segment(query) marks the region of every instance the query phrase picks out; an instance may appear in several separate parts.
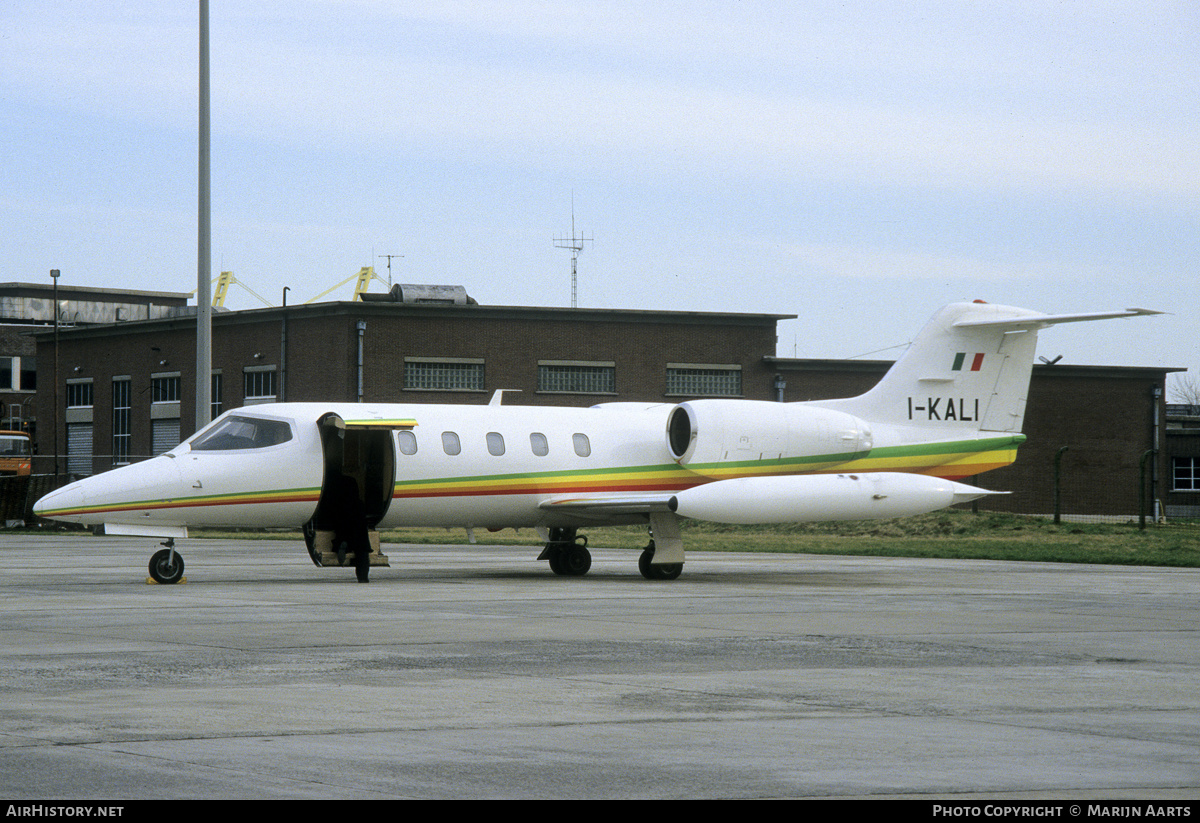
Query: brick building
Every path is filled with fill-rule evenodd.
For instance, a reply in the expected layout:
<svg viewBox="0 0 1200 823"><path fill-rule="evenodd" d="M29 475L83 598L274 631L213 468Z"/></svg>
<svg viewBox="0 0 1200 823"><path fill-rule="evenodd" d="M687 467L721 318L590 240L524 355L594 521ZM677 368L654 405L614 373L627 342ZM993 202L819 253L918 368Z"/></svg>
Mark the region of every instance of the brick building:
<svg viewBox="0 0 1200 823"><path fill-rule="evenodd" d="M520 390L505 402L527 405L587 405L616 400L681 400L702 395L771 399L773 373L763 358L775 350L777 321L787 315L694 313L371 302L327 303L213 314L213 417L227 409L255 403L281 401L326 401L487 403L495 389ZM194 432L195 315L59 331L60 394L59 443L66 444L61 472L86 475L165 451ZM38 434L34 472L53 473L53 429L43 424ZM37 356L53 362L53 335L37 334ZM39 401L51 407L47 380L39 391Z"/></svg>
<svg viewBox="0 0 1200 823"><path fill-rule="evenodd" d="M56 291L53 283L38 284L13 282L0 284L0 411L0 427L36 434L38 413L35 393L39 371L44 376L49 374L54 358L42 361L40 371L33 332L53 329L56 317L62 329L168 316L172 312L186 308L188 295L183 293L101 289L60 285ZM52 406L42 404L48 412Z"/></svg>
<svg viewBox="0 0 1200 823"><path fill-rule="evenodd" d="M1169 484L1165 496L1165 509L1168 517L1200 518L1200 405L1188 404L1167 404L1167 427L1165 433L1164 450L1169 472Z"/></svg>

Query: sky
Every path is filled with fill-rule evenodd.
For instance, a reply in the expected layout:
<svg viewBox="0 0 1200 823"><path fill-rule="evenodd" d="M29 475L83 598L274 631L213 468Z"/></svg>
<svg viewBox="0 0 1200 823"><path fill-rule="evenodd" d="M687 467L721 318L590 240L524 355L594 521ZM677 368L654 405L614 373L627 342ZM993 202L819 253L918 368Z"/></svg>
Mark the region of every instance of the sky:
<svg viewBox="0 0 1200 823"><path fill-rule="evenodd" d="M588 237L577 262L579 307L796 314L778 326L781 356L895 358L938 307L976 298L1055 313L1146 307L1170 313L1160 317L1066 325L1042 332L1038 354L1076 364L1200 368L1200 5L1193 2L915 0L906 3L742 0L630 1L293 0L211 5L213 275L225 269L269 301L304 302L369 265L398 283L458 284L483 305L571 306L571 256L554 238ZM61 284L190 292L197 283L198 3L0 0L0 282L46 282L57 267ZM235 286L225 305L250 309L264 304ZM351 283L323 299L350 299Z"/></svg>

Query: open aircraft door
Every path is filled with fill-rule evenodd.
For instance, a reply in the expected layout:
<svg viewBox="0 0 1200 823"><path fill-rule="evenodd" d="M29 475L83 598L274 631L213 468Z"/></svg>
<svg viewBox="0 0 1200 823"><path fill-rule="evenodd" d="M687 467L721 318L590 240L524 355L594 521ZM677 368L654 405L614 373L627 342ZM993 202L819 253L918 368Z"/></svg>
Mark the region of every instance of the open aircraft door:
<svg viewBox="0 0 1200 823"><path fill-rule="evenodd" d="M325 565L322 556L325 549L317 533L326 531L332 519L331 510L334 503L331 488L340 476L352 478L357 486L368 529L372 534L386 514L392 499L395 475L394 432L399 429L412 429L416 422L375 419L345 419L331 411L318 420L323 457L323 474L321 494L314 515L304 527L305 541L311 557L316 565Z"/></svg>

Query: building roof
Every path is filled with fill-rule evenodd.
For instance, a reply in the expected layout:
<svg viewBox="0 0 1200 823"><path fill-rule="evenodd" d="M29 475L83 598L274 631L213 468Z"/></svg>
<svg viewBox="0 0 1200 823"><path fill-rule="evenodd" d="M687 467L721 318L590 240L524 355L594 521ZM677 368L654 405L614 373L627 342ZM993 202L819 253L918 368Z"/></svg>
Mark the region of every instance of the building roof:
<svg viewBox="0 0 1200 823"><path fill-rule="evenodd" d="M775 314L569 308L477 305L456 305L377 302L338 301L213 313L214 325L275 322L285 313L289 317L352 316L365 318L392 317L460 319L465 318L533 322L551 322L605 323L750 326L773 326L780 320L793 319L795 315ZM174 311L170 317L146 320L134 320L70 329L67 333L74 337L109 336L145 331L194 327L195 306L185 311ZM43 327L33 334L40 336L49 332Z"/></svg>

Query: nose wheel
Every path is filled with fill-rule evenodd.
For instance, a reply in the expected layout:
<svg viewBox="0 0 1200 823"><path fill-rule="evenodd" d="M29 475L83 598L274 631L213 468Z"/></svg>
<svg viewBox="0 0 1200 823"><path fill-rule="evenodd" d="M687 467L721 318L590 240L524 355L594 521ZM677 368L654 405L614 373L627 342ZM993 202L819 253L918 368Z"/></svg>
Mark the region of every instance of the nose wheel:
<svg viewBox="0 0 1200 823"><path fill-rule="evenodd" d="M176 584L182 579L184 571L184 562L182 556L174 550L174 538L169 538L162 545L166 547L154 553L149 561L149 574L158 584Z"/></svg>

